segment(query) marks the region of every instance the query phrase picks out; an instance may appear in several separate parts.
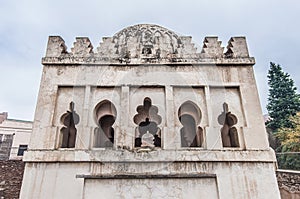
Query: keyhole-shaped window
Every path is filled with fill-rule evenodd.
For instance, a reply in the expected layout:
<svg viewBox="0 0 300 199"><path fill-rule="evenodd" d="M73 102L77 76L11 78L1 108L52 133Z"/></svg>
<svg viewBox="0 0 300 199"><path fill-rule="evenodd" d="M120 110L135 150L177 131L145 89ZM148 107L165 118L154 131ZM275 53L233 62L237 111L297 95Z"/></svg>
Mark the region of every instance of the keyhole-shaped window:
<svg viewBox="0 0 300 199"><path fill-rule="evenodd" d="M75 146L77 130L75 126L76 125L78 124L80 119L78 114L75 112L74 107L75 106L74 102L71 102L70 105L70 110L61 116L61 122L63 123L64 127L61 128L62 139L61 144L61 148L74 148Z"/></svg>
<svg viewBox="0 0 300 199"><path fill-rule="evenodd" d="M110 101L106 100L104 100L97 105L95 109L95 115L98 127L94 129L94 147L113 147L115 134L113 126L114 123L117 115L117 112L115 107Z"/></svg>
<svg viewBox="0 0 300 199"><path fill-rule="evenodd" d="M143 105L138 106L137 109L138 115L137 113L134 117L134 122L139 126L136 128L135 137L135 147L161 147L161 131L159 127L158 126L161 122L161 117L158 113L158 109L156 106L152 105L152 102L150 98L146 97L144 100Z"/></svg>
<svg viewBox="0 0 300 199"><path fill-rule="evenodd" d="M221 129L221 135L222 139L223 147L239 147L239 143L238 134L237 128L233 125L236 125L238 121L237 117L228 110L228 105L229 104L225 103L223 105L223 111L219 117L218 118L219 125L220 124L224 126Z"/></svg>
<svg viewBox="0 0 300 199"><path fill-rule="evenodd" d="M181 123L183 127L180 130L181 142L181 146L184 147L202 147L204 138L203 137L203 129L199 126L197 125L200 123L201 119L201 112L197 105L190 101L187 101L181 105L178 111L178 116Z"/></svg>

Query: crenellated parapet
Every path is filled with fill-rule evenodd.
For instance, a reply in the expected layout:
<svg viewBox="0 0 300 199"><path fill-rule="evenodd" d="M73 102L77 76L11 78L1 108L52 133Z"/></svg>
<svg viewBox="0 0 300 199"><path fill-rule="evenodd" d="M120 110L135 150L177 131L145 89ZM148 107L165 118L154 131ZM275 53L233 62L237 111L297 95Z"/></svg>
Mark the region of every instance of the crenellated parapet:
<svg viewBox="0 0 300 199"><path fill-rule="evenodd" d="M98 47L93 52L93 46L88 37L77 37L70 52L67 52L67 48L63 39L58 36L50 36L48 42L46 55L43 59L43 64L66 64L70 63L85 64L104 64L108 63L121 64L136 64L140 63L163 64L185 64L189 63L229 64L254 64L254 58L249 57L248 50L245 37L232 37L228 43L226 53L217 37L205 37L203 44L202 50L197 49L192 41L192 37L188 36L181 36L172 31L158 25L141 24L128 27L118 32L112 37L103 37Z"/></svg>
<svg viewBox="0 0 300 199"><path fill-rule="evenodd" d="M74 46L71 50L72 54L75 56L89 57L93 55L93 48L92 44L89 39L90 38L84 37L77 37L76 40L76 42L74 42Z"/></svg>
<svg viewBox="0 0 300 199"><path fill-rule="evenodd" d="M46 57L60 57L66 54L67 54L67 48L65 44L65 41L59 36L49 36L47 48L46 53Z"/></svg>
<svg viewBox="0 0 300 199"><path fill-rule="evenodd" d="M232 37L229 41L228 43L227 50L225 54L226 57L229 58L245 58L249 57L248 49L247 47L246 38L244 37Z"/></svg>
<svg viewBox="0 0 300 199"><path fill-rule="evenodd" d="M205 58L220 58L224 57L224 47L221 46L222 41L218 41L218 37L205 37L203 44L203 47L201 53Z"/></svg>

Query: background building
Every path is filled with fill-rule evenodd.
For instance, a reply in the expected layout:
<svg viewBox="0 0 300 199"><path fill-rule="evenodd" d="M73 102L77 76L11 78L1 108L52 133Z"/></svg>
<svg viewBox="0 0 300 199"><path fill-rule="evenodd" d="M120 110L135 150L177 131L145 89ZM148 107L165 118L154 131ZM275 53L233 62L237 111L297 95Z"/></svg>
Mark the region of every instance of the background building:
<svg viewBox="0 0 300 199"><path fill-rule="evenodd" d="M4 112L5 113L0 113L0 160L5 160L9 159L12 160L22 159L24 152L27 148L30 138L30 136L32 132L32 122L30 121L17 120L13 119L8 119L8 113Z"/></svg>

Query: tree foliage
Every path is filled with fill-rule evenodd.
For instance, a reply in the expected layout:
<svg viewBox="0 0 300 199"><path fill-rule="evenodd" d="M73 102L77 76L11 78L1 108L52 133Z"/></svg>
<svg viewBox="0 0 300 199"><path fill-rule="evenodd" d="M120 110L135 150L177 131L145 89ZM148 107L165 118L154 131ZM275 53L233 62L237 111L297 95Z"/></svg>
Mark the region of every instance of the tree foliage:
<svg viewBox="0 0 300 199"><path fill-rule="evenodd" d="M276 146L277 144L276 151L279 152L277 157L279 168L286 169L293 169L300 170L300 154L297 152L300 152L300 113L298 113L300 110L300 96L296 92L296 87L294 86L294 82L290 77L288 73L283 72L282 68L277 64L270 62L270 68L268 72L268 76L269 92L267 109L271 119L267 123L267 127L270 128L275 135L277 139Z"/></svg>
<svg viewBox="0 0 300 199"><path fill-rule="evenodd" d="M293 152L300 152L300 112L299 112L294 116L292 116L290 120L293 124L293 128L287 128L285 127L278 129L275 135L280 140L283 150Z"/></svg>
<svg viewBox="0 0 300 199"><path fill-rule="evenodd" d="M278 157L278 162L280 167L286 169L293 169L300 170L300 153L296 153L296 152L300 152L300 113L299 111L296 115L291 117L290 120L293 124L293 128L287 128L285 127L278 129L275 135L280 141L281 143L281 150L282 154Z"/></svg>
<svg viewBox="0 0 300 199"><path fill-rule="evenodd" d="M266 125L274 131L280 128L289 128L293 127L293 123L290 120L290 116L295 116L298 111L300 111L300 101L299 94L296 93L296 88L294 85L294 81L291 79L289 74L284 72L283 71L280 65L270 62L270 68L268 72L268 78L269 92L267 109L271 120Z"/></svg>

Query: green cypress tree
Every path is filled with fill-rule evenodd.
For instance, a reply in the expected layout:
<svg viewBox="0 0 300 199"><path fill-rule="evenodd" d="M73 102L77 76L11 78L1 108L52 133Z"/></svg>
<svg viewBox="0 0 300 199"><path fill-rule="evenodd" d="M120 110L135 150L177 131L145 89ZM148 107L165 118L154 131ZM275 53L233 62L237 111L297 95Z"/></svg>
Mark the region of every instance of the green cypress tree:
<svg viewBox="0 0 300 199"><path fill-rule="evenodd" d="M277 64L270 62L270 68L268 72L268 79L269 91L267 109L271 120L267 123L267 127L271 128L273 131L277 131L277 129L282 128L293 128L293 123L290 119L291 116L295 116L298 111L300 111L300 96L296 93L297 89L294 85L294 81L290 77L288 73L283 72L282 68Z"/></svg>

